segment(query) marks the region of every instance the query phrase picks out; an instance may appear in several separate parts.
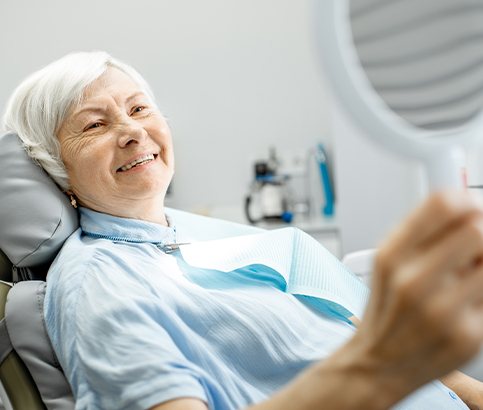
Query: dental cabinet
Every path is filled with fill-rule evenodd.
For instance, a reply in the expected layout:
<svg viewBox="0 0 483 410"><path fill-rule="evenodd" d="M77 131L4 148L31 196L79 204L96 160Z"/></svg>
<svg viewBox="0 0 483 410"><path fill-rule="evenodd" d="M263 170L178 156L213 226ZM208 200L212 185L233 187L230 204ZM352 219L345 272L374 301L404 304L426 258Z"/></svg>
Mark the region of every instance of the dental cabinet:
<svg viewBox="0 0 483 410"><path fill-rule="evenodd" d="M296 215L291 223L275 222L260 222L255 226L265 229L277 229L287 227L295 227L300 229L310 235L320 243L335 256L339 258L343 257L343 252L341 244L340 231L338 225L337 218L324 218L322 215L309 217ZM241 207L233 206L221 206L203 210L200 213L216 218L223 219L244 224L249 224Z"/></svg>

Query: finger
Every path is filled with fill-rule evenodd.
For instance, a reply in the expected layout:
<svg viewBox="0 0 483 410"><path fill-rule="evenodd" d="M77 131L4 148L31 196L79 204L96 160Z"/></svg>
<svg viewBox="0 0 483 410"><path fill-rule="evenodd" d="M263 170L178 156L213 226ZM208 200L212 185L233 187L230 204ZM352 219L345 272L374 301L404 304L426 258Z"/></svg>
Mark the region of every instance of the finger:
<svg viewBox="0 0 483 410"><path fill-rule="evenodd" d="M411 213L407 219L390 235L386 246L381 247L380 255L383 259L392 260L393 264L405 258L421 246L433 241L436 238L443 236L446 231L450 229L469 216L483 212L480 199L474 195L464 191L448 191L434 194L421 206Z"/></svg>
<svg viewBox="0 0 483 410"><path fill-rule="evenodd" d="M452 292L451 291L451 296L454 300L455 306L464 304L468 304L480 309L483 305L483 265L481 264L474 268L472 273L467 275L456 282Z"/></svg>
<svg viewBox="0 0 483 410"><path fill-rule="evenodd" d="M466 276L471 275L481 267L481 261L483 254L483 216L470 218L463 224L455 227L443 237L438 239L429 247L425 247L414 254L410 260L400 266L404 267L391 275L395 285L409 285L419 294L424 294L430 289L434 290L442 286L446 286Z"/></svg>
<svg viewBox="0 0 483 410"><path fill-rule="evenodd" d="M437 291L433 296L420 298L424 303L426 307L420 311L425 314L427 326L432 327L431 332L443 336L446 342L455 342L457 346L466 349L471 344L477 348L482 341L483 333L483 266L479 265L472 274L462 279L456 279L452 282L450 287L446 287L443 291Z"/></svg>
<svg viewBox="0 0 483 410"><path fill-rule="evenodd" d="M453 326L453 330L462 338L457 343L466 343L473 342L477 351L483 341L483 268L478 273L472 276L459 285L454 288L452 293L448 295L448 302L453 309L448 313L454 315Z"/></svg>
<svg viewBox="0 0 483 410"><path fill-rule="evenodd" d="M441 270L445 269L453 271L471 269L480 261L483 255L483 216L473 216L462 223L451 228L441 237L434 240L433 244L421 247L421 253L425 255L429 259L434 260L434 270Z"/></svg>

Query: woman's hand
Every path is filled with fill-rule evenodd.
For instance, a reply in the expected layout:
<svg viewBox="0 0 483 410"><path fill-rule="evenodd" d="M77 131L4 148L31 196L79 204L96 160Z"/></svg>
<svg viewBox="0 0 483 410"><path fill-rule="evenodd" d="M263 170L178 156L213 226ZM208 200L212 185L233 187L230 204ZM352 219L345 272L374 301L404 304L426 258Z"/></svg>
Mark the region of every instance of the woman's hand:
<svg viewBox="0 0 483 410"><path fill-rule="evenodd" d="M483 339L483 208L475 198L464 192L434 194L406 220L388 239L378 252L373 275L373 290L366 312L355 336L345 345L327 359L309 368L271 399L252 408L250 410L310 409L387 409L423 384L447 374L459 366L477 352ZM476 389L460 388L460 393L469 393L467 400L478 399L479 384Z"/></svg>
<svg viewBox="0 0 483 410"><path fill-rule="evenodd" d="M355 338L349 344L349 350L362 368L375 368L386 381L387 392L401 397L423 384L448 373L476 354L483 339L483 212L480 203L466 192L436 193L410 216L380 249L376 258L373 276L372 295L366 312Z"/></svg>

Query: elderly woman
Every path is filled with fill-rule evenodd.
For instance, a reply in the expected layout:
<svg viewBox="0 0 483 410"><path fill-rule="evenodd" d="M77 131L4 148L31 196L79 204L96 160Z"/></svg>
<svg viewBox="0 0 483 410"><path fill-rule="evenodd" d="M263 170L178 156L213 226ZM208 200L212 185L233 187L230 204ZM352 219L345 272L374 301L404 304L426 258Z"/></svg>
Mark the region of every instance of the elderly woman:
<svg viewBox="0 0 483 410"><path fill-rule="evenodd" d="M80 212L80 228L68 239L49 272L45 307L47 328L57 356L72 387L78 409L265 409L385 409L399 402L400 408L456 409L467 408L454 391L471 407L483 405L482 384L452 370L475 354L483 338L483 207L467 193L436 194L410 216L381 248L376 261L371 299L359 328L314 310L303 301L243 272L226 275L222 287L203 287L181 269L178 256L166 253L165 244L176 242L175 224L164 211L164 197L174 172L173 144L169 125L157 107L148 85L134 69L101 52L70 54L24 80L12 96L3 121L7 129L17 132L30 156L43 167L71 199ZM441 376L450 389L435 379Z"/></svg>

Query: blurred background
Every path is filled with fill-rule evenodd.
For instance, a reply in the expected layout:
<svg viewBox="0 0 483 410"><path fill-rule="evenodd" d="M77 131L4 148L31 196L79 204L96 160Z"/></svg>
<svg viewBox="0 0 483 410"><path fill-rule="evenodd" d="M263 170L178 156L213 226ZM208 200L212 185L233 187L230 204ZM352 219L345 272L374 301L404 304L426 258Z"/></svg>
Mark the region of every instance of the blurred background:
<svg viewBox="0 0 483 410"><path fill-rule="evenodd" d="M168 206L244 223L250 219L262 226L270 228L291 224L306 230L339 257L349 252L376 246L392 226L423 198L424 184L419 164L411 163L381 149L364 138L334 98L321 67L321 56L314 27L317 23L312 1L264 0L227 1L221 0L139 0L135 2L122 0L47 0L40 2L18 0L0 3L0 19L2 30L0 38L0 112L4 110L7 99L18 83L31 72L71 51L104 50L137 68L151 85L161 109L169 119L174 137L176 160L176 173L167 202ZM480 164L480 151L468 153L467 169L469 182L474 185L483 184L483 168Z"/></svg>

